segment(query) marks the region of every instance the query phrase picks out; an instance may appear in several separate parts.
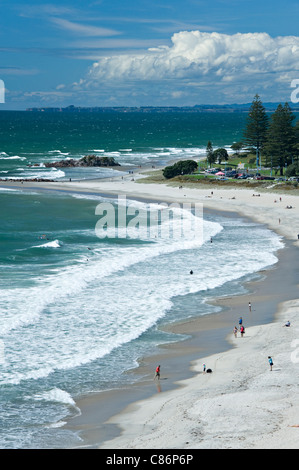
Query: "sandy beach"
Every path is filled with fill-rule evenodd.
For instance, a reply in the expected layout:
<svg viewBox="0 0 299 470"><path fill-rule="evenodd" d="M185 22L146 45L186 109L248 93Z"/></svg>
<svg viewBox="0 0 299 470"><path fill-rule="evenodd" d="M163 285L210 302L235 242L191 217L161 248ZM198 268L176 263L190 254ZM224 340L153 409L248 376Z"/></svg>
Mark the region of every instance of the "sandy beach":
<svg viewBox="0 0 299 470"><path fill-rule="evenodd" d="M268 449L298 449L299 413L298 384L298 315L299 301L290 301L281 305L275 322L268 325L247 328L243 338L230 338L234 348L226 352L209 356L193 362L194 377L178 383L180 387L173 391L157 394L149 399L143 400L128 407L125 412L111 419L112 423L117 423L123 430L122 436L103 444L102 448L169 449L245 449L255 448ZM270 353L275 363L271 372L266 360ZM203 373L203 362L214 371L210 374ZM282 327L287 318L292 323L290 328Z"/></svg>
<svg viewBox="0 0 299 470"><path fill-rule="evenodd" d="M138 385L138 393L120 402L114 414L110 408L105 425L119 432L105 434L99 439L92 434L98 432L96 424L90 425L87 410L96 412L99 402L99 396L79 404L82 414L79 420L68 424L74 428L85 430L85 439L92 443L101 442L99 447L103 449L255 449L297 449L299 445L299 409L298 386L299 348L299 301L298 288L299 204L298 195L266 191L257 192L249 189L197 188L181 188L163 184L148 184L137 181L143 176L141 172L131 177L86 182L44 183L24 183L0 182L3 187L18 187L23 190L30 189L69 191L125 196L129 198L185 203L203 203L203 210L215 210L229 213L234 212L266 225L284 238L287 246L286 253L282 250L278 265L265 274L265 279L249 286L250 294L231 299L218 299L225 310L219 314L182 325L173 326L173 330L190 334L192 338L186 342L186 349L181 343L164 348L162 358L168 365L161 369L161 381L153 383L152 372L158 357L146 358L141 365L149 375ZM248 305L248 299L253 299L251 317L247 318L245 335L241 338L240 333L235 338L232 332L233 321L240 306ZM198 348L198 335L209 337L206 333L213 334L213 328L223 339L216 352ZM274 366L271 372L268 362L268 356L273 356ZM173 384L165 387L165 373ZM213 373L203 373L203 362ZM185 376L179 374L182 368L189 369ZM267 314L273 320L262 323ZM290 327L283 326L288 319L291 323ZM172 378L170 372L178 363Z"/></svg>
<svg viewBox="0 0 299 470"><path fill-rule="evenodd" d="M142 199L170 203L203 203L203 210L212 209L227 212L234 212L266 225L279 234L295 242L299 247L299 206L298 202L299 190L281 194L277 190L272 192L270 188L266 191L253 189L240 189L232 188L226 189L222 187L214 188L198 185L191 187L180 187L179 182L177 185L148 183L140 182L145 176L143 171L135 171L134 175L130 174L123 177L117 177L109 179L56 182L34 182L30 181L21 183L17 181L1 181L0 186L10 188L16 187L23 190L39 190L76 191L83 193L89 193L125 197L133 199Z"/></svg>

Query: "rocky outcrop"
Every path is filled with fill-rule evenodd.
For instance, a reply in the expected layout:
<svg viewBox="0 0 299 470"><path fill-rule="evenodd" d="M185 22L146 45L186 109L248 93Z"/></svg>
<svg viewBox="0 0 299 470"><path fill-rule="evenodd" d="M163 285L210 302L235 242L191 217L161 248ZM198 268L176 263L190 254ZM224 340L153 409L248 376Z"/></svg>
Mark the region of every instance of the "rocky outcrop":
<svg viewBox="0 0 299 470"><path fill-rule="evenodd" d="M78 160L71 159L63 160L51 163L45 163L45 167L49 168L52 167L58 168L75 167L107 167L120 166L120 164L115 161L113 157L99 157L95 155L87 155L82 158Z"/></svg>

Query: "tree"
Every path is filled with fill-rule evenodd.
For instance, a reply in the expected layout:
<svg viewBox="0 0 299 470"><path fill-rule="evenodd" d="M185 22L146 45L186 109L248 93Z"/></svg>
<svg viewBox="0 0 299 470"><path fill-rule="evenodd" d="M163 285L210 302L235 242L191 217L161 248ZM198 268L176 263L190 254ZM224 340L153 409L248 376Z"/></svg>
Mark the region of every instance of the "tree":
<svg viewBox="0 0 299 470"><path fill-rule="evenodd" d="M208 143L206 149L207 160L210 166L215 163L216 159L214 155L213 148L211 141L208 141Z"/></svg>
<svg viewBox="0 0 299 470"><path fill-rule="evenodd" d="M283 106L279 104L276 110L271 116L271 120L267 134L267 142L265 148L265 152L273 158L274 164L279 167L281 176L283 174L283 169L288 165L292 163L293 159L297 152L296 143L296 135L295 128L293 125L293 121L295 120L295 116L292 112L288 103Z"/></svg>
<svg viewBox="0 0 299 470"><path fill-rule="evenodd" d="M240 152L243 147L243 143L241 142L234 142L231 146L231 148L238 156Z"/></svg>
<svg viewBox="0 0 299 470"><path fill-rule="evenodd" d="M218 160L218 163L221 164L222 160L228 161L228 154L226 150L227 149L221 148L217 148L213 153L213 155L215 159L215 161Z"/></svg>
<svg viewBox="0 0 299 470"><path fill-rule="evenodd" d="M268 122L269 120L264 107L260 99L259 95L255 95L254 99L250 108L247 118L246 127L243 133L243 141L245 145L252 147L256 150L257 162L257 168L260 162L260 156L261 152L264 147L266 141L266 137L268 126Z"/></svg>
<svg viewBox="0 0 299 470"><path fill-rule="evenodd" d="M288 166L287 170L286 171L286 175L289 179L289 177L298 176L299 178L299 163L297 162Z"/></svg>
<svg viewBox="0 0 299 470"><path fill-rule="evenodd" d="M179 175L190 174L194 172L198 167L198 163L193 160L184 160L178 162L173 165L165 167L163 171L163 176L168 179L172 178Z"/></svg>

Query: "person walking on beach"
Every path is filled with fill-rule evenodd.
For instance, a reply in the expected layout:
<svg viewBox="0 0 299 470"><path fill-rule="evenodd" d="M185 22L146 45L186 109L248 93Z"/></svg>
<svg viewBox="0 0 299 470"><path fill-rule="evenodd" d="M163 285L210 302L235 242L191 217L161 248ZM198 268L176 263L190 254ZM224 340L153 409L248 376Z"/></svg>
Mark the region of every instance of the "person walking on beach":
<svg viewBox="0 0 299 470"><path fill-rule="evenodd" d="M155 375L154 379L158 379L159 381L160 377L160 366L159 364L156 368Z"/></svg>
<svg viewBox="0 0 299 470"><path fill-rule="evenodd" d="M237 335L238 329L235 325L233 332L236 339L237 337Z"/></svg>
<svg viewBox="0 0 299 470"><path fill-rule="evenodd" d="M268 356L268 360L270 367L270 371L272 371L273 363L272 357L270 356Z"/></svg>
<svg viewBox="0 0 299 470"><path fill-rule="evenodd" d="M203 373L207 372L206 371L206 365L204 362L203 367Z"/></svg>
<svg viewBox="0 0 299 470"><path fill-rule="evenodd" d="M248 306L249 308L249 312L251 312L251 302L249 302Z"/></svg>
<svg viewBox="0 0 299 470"><path fill-rule="evenodd" d="M244 332L245 334L245 329L243 325L242 325L240 329L241 337L243 337Z"/></svg>
<svg viewBox="0 0 299 470"><path fill-rule="evenodd" d="M243 325L242 324L242 317L240 317L239 322L239 326Z"/></svg>

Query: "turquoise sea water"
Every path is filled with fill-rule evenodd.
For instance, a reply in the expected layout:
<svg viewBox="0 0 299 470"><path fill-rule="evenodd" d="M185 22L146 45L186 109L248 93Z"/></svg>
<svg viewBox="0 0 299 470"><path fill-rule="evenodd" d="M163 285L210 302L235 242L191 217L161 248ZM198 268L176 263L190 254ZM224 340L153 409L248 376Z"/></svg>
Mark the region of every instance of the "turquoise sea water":
<svg viewBox="0 0 299 470"><path fill-rule="evenodd" d="M187 225L183 240L177 233L170 236L149 238L143 231L135 236L116 238L98 238L95 228L99 218L95 210L100 203L112 203L116 214L122 209L117 200L93 195L24 191L0 188L0 388L0 448L59 448L80 445L80 437L63 428L66 418L80 413L75 401L83 394L127 385L133 379L124 373L137 365L137 358L154 352L157 344L177 340L175 336L158 330L162 324L212 312L207 300L219 295L232 295L242 290L240 281L254 275L258 270L277 263L276 252L282 245L278 236L264 227L240 218L206 215L202 225L202 239L195 236L191 225ZM32 171L27 162L39 164L54 157L73 156L77 158L94 149L106 154L115 152L116 159L125 163L164 162L178 155L195 155L203 149L210 138L217 147L227 145L240 138L240 117L217 115L169 115L133 116L119 115L55 115L20 113L0 113L1 127L1 171L13 177ZM147 212L149 206L142 202L130 201L130 209ZM200 215L185 209L183 213L191 223ZM159 222L162 229L170 222L167 218ZM87 177L83 172L78 178ZM126 226L120 226L121 234Z"/></svg>
<svg viewBox="0 0 299 470"><path fill-rule="evenodd" d="M175 158L196 156L205 151L208 140L212 140L214 146L228 146L241 138L246 116L242 114L226 113L222 114L208 113L153 113L149 114L135 113L39 113L3 111L0 115L0 178L31 178L36 177L56 179L70 178L70 171L47 169L42 165L46 162L51 162L68 158L78 159L87 154L94 154L114 157L119 164L144 165L169 162ZM111 176L111 170L97 170L81 169L77 174L72 170L72 178L85 178Z"/></svg>

